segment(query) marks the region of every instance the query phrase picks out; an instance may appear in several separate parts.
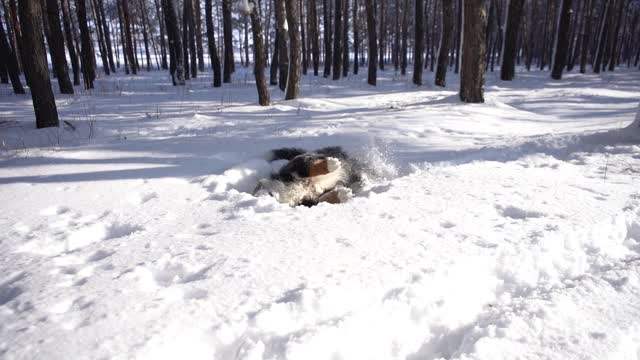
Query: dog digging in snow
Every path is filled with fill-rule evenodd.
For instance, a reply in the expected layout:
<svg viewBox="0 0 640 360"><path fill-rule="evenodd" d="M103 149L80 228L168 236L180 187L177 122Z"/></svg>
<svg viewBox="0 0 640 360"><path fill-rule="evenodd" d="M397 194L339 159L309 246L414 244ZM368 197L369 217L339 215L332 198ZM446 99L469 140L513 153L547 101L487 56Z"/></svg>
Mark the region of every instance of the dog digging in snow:
<svg viewBox="0 0 640 360"><path fill-rule="evenodd" d="M268 156L268 161L286 160L287 162L280 170L271 174L270 178L260 180L253 193L255 196L266 195L272 196L279 202L295 206L302 205L310 207L322 202L332 203L333 204L346 202L362 187L364 167L360 162L348 156L341 147L326 147L315 151L309 152L305 150L294 148L284 148L272 150Z"/></svg>

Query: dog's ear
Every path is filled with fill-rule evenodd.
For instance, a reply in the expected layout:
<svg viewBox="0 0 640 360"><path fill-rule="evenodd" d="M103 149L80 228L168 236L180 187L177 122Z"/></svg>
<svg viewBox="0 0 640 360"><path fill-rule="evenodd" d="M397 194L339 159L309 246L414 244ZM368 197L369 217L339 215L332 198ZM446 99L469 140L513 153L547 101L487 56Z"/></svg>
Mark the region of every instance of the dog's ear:
<svg viewBox="0 0 640 360"><path fill-rule="evenodd" d="M320 159L312 162L309 169L309 177L311 177L328 174L329 172L327 159Z"/></svg>

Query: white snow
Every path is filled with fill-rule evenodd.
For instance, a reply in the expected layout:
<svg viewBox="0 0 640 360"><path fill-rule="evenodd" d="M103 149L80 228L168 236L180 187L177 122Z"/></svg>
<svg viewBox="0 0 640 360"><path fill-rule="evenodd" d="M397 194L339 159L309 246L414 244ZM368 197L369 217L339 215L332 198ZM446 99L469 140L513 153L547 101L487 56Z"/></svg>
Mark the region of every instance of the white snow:
<svg viewBox="0 0 640 360"><path fill-rule="evenodd" d="M300 99L285 102L276 86L271 88L274 105L259 108L251 71L239 68L232 84L213 90L210 77L202 76L183 87L172 87L166 73L101 77L92 92L71 96L56 95L61 118L77 127L35 130L31 104L26 97L15 97L7 85L0 86L0 201L4 204L0 224L0 358L7 359L410 359L636 359L640 357L640 132L626 127L635 120L640 98L640 72L622 69L600 75L567 73L561 82L552 82L546 72L518 72L517 81L501 82L487 73L486 104L464 105L457 100L457 77L451 73L448 88L414 87L408 77L382 71L376 89L367 85L364 74L339 81L303 76ZM290 146L312 149L339 144L374 170L367 186L346 204L291 208L271 198L250 195L258 180L283 164L269 164L264 157L269 149Z"/></svg>

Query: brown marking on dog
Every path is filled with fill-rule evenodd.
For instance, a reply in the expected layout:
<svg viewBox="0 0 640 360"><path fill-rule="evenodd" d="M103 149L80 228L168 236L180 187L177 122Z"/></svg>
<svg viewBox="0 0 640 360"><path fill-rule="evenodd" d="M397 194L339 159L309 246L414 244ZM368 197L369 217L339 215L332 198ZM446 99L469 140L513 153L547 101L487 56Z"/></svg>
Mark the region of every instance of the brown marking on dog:
<svg viewBox="0 0 640 360"><path fill-rule="evenodd" d="M320 159L322 160L317 160L312 163L309 170L309 177L313 177L321 175L325 175L329 173L328 167L328 163L326 159Z"/></svg>
<svg viewBox="0 0 640 360"><path fill-rule="evenodd" d="M341 203L340 199L338 195L338 191L337 190L333 190L331 191L326 193L321 196L320 197L318 201L320 202L324 202L333 204L337 204Z"/></svg>

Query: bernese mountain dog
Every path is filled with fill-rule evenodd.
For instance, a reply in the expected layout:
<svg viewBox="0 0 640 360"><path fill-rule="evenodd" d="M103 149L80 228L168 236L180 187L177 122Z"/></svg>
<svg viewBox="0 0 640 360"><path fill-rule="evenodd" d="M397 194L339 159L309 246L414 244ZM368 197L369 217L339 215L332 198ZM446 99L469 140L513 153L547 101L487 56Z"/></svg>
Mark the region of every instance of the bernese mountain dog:
<svg viewBox="0 0 640 360"><path fill-rule="evenodd" d="M277 201L294 206L302 205L310 207L322 202L333 203L342 203L347 201L362 187L364 166L360 162L348 156L341 147L326 147L315 151L308 151L296 148L283 148L270 151L267 161L287 160L286 164L268 178L259 180L253 193L255 196L266 195L274 197Z"/></svg>

